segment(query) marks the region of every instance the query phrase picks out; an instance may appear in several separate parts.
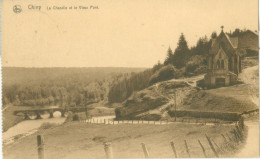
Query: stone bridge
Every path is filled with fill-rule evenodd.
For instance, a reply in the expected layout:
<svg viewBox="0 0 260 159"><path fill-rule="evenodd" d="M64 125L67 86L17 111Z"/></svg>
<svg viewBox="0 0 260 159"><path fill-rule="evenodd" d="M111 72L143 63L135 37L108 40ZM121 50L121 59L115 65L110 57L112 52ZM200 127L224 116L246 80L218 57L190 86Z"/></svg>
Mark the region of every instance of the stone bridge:
<svg viewBox="0 0 260 159"><path fill-rule="evenodd" d="M65 108L58 106L20 106L12 113L15 115L24 116L26 120L27 119L32 119L30 120L45 118L51 118L55 117L52 115L56 112L57 112L61 113L61 117L66 117L69 111L70 112L74 112L72 113L79 112L85 112L86 110L86 108L84 107L63 107ZM91 109L95 109L93 108L87 108L87 111Z"/></svg>

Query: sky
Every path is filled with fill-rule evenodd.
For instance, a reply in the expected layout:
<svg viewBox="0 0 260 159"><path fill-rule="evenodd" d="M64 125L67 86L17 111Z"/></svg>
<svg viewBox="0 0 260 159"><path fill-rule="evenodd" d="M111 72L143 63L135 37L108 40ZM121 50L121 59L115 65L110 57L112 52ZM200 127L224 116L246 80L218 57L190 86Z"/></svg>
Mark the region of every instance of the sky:
<svg viewBox="0 0 260 159"><path fill-rule="evenodd" d="M24 0L2 0L2 12L1 16L2 22L2 66L29 67L151 67L159 61L163 62L166 57L168 46L175 50L180 34L183 32L190 47L195 45L199 37L207 35L209 37L214 30L219 34L221 30L220 26L224 25L224 31L228 32L236 28L258 30L258 0L40 0L36 1ZM67 10L63 9L57 10L52 7L61 7L98 6L99 9L91 9L83 10L79 9ZM20 5L23 10L19 13L13 13L13 5ZM27 8L31 5L36 6L41 6L41 10ZM48 6L52 10L46 10Z"/></svg>

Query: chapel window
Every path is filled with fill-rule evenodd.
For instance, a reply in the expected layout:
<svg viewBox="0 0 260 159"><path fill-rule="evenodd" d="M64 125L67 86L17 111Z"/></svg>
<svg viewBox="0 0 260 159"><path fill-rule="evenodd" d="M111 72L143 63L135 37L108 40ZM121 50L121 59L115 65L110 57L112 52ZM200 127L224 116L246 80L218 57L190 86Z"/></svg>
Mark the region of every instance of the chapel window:
<svg viewBox="0 0 260 159"><path fill-rule="evenodd" d="M224 60L221 60L221 68L224 69Z"/></svg>
<svg viewBox="0 0 260 159"><path fill-rule="evenodd" d="M217 63L217 69L220 69L220 60L218 60Z"/></svg>

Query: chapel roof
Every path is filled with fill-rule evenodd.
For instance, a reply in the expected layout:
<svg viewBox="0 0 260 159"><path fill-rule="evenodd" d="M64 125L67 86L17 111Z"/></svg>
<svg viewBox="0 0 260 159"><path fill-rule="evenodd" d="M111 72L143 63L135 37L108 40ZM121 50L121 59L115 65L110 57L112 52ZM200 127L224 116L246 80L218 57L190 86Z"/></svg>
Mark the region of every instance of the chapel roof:
<svg viewBox="0 0 260 159"><path fill-rule="evenodd" d="M236 48L238 48L238 37L229 37L230 41L231 42L233 47Z"/></svg>

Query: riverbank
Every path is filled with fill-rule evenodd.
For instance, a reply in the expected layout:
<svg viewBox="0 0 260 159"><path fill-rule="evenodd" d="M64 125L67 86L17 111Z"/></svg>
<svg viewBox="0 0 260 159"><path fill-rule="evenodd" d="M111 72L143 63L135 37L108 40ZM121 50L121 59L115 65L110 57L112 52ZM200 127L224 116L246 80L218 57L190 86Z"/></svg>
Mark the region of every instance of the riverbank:
<svg viewBox="0 0 260 159"><path fill-rule="evenodd" d="M13 112L18 109L19 109L19 106L14 106L10 105L6 107L5 107L2 112L3 119L2 126L2 133L6 132L10 128L11 128L24 120L24 116L22 114L20 115L13 115ZM96 107L95 107L88 112L89 116L99 116L114 115L114 108L108 108L101 105L96 105ZM80 117L82 119L86 119L85 112L81 112L77 113Z"/></svg>
<svg viewBox="0 0 260 159"><path fill-rule="evenodd" d="M14 106L10 105L6 106L2 111L2 132L6 132L7 130L25 119L24 118L23 116L19 116L13 115L13 113L16 108Z"/></svg>
<svg viewBox="0 0 260 159"><path fill-rule="evenodd" d="M38 131L38 130L42 125L46 123L59 125L63 123L65 123L64 122L66 118L60 118L60 117L58 118L41 119L37 120L26 120L22 121L8 129L6 132L2 133L2 141L4 145L12 144L13 143L17 141Z"/></svg>
<svg viewBox="0 0 260 159"><path fill-rule="evenodd" d="M174 142L179 157L188 157L183 140L186 140L189 148L191 157L204 157L200 146L197 139L199 139L204 146L208 157L215 157L205 137L205 133L214 140L220 146L224 144L224 138L219 134L226 134L235 127L230 125L193 125L180 123L176 123L165 125L157 125L139 124L135 125L127 124L110 125L98 124L91 124L76 122L69 122L58 126L43 130L26 137L11 145L3 146L3 155L5 159L13 159L17 158L24 159L30 159L37 158L36 135L41 134L45 140L45 153L46 158L58 159L63 158L71 158L75 159L84 158L104 158L105 156L103 142L112 142L112 146L115 158L144 158L140 143L145 143L150 154L151 157L169 158L174 156L170 145L170 141ZM232 152L221 155L224 157L232 156ZM236 145L237 149L244 144Z"/></svg>

